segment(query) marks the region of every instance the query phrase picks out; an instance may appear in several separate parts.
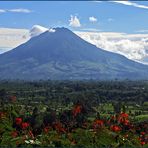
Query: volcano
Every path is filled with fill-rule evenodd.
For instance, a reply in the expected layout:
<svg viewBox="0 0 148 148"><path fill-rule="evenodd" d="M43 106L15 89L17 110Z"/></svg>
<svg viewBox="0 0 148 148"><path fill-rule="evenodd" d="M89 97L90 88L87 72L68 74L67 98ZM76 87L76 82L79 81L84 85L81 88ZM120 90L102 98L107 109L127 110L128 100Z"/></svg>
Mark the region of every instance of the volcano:
<svg viewBox="0 0 148 148"><path fill-rule="evenodd" d="M12 50L7 52L0 55L0 80L6 79L15 80L15 79L26 80L49 80L47 79L56 80L87 80L91 79L102 80L125 79L137 80L138 79L148 79L148 66L143 64L138 63L134 61L130 60L123 56L118 54L106 51L102 49L96 47L96 46L89 43L79 37L67 28L54 28L46 31L38 35L33 37L25 43L17 47Z"/></svg>

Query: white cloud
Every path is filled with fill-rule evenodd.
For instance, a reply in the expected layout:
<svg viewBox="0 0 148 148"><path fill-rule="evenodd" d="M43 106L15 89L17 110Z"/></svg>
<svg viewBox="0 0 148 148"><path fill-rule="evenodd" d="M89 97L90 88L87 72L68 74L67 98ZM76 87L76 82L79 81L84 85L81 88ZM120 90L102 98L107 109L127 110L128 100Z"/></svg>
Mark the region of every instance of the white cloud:
<svg viewBox="0 0 148 148"><path fill-rule="evenodd" d="M121 4L135 7L144 9L148 9L148 6L144 5L142 5L129 1L111 1L115 3L120 3Z"/></svg>
<svg viewBox="0 0 148 148"><path fill-rule="evenodd" d="M139 30L135 32L144 33L148 33L148 30Z"/></svg>
<svg viewBox="0 0 148 148"><path fill-rule="evenodd" d="M18 29L4 28L0 28L0 53L4 52L5 51L12 50L10 49L14 48L19 45L27 41L29 39L25 37L27 36L25 35L29 34L29 31L26 29Z"/></svg>
<svg viewBox="0 0 148 148"><path fill-rule="evenodd" d="M10 12L21 13L31 13L32 11L28 9L20 8L16 9L11 9L7 10Z"/></svg>
<svg viewBox="0 0 148 148"><path fill-rule="evenodd" d="M43 27L39 25L34 25L30 30L24 29L20 29L4 28L0 28L0 54L6 51L10 50L23 43L30 39L32 37L34 37L41 34L41 33L45 33L43 32L48 31L52 33L56 31L55 29L51 28L48 29L48 28Z"/></svg>
<svg viewBox="0 0 148 148"><path fill-rule="evenodd" d="M21 8L18 8L14 9L0 9L0 13L5 13L9 12L16 13L31 13L32 11L32 10Z"/></svg>
<svg viewBox="0 0 148 148"><path fill-rule="evenodd" d="M80 30L86 31L97 32L103 31L95 28L84 28Z"/></svg>
<svg viewBox="0 0 148 148"><path fill-rule="evenodd" d="M76 32L77 36L78 35L85 40L105 50L121 54L125 56L130 59L141 62L144 60L146 61L148 58L148 34L130 34L111 32ZM148 60L147 61L147 65L148 64Z"/></svg>
<svg viewBox="0 0 148 148"><path fill-rule="evenodd" d="M1 9L0 8L0 13L5 13L6 11L7 10Z"/></svg>
<svg viewBox="0 0 148 148"><path fill-rule="evenodd" d="M80 21L77 16L75 16L71 15L71 19L69 21L69 26L74 27L81 27L81 25Z"/></svg>
<svg viewBox="0 0 148 148"><path fill-rule="evenodd" d="M30 37L34 37L40 35L40 34L45 32L49 29L44 27L43 27L39 25L34 25L31 29L29 33L30 35Z"/></svg>
<svg viewBox="0 0 148 148"><path fill-rule="evenodd" d="M111 18L108 18L108 22L111 22L115 20Z"/></svg>
<svg viewBox="0 0 148 148"><path fill-rule="evenodd" d="M46 28L42 26L38 25L34 25L29 32L29 35L31 38L39 35L47 31L53 33L56 31L56 30L52 28Z"/></svg>
<svg viewBox="0 0 148 148"><path fill-rule="evenodd" d="M52 33L54 33L56 30L52 28L51 27L48 31Z"/></svg>
<svg viewBox="0 0 148 148"><path fill-rule="evenodd" d="M92 22L97 22L97 18L96 18L92 16L90 18L89 16L89 21Z"/></svg>

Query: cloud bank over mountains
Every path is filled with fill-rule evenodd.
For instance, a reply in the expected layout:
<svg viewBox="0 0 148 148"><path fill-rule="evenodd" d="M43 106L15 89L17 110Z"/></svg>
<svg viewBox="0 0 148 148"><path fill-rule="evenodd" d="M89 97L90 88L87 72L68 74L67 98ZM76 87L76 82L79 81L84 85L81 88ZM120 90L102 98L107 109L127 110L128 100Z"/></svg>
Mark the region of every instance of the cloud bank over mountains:
<svg viewBox="0 0 148 148"><path fill-rule="evenodd" d="M141 33L135 34L129 34L113 32L93 32L79 31L75 31L76 34L87 41L105 50L106 50L121 54L125 56L130 59L148 64L148 34L139 34ZM54 32L55 30L51 28L49 29L46 28L38 25L35 25L30 31L26 29L16 29L0 28L0 53L11 49L25 42L31 37L33 37L42 33L46 31Z"/></svg>
<svg viewBox="0 0 148 148"><path fill-rule="evenodd" d="M28 39L27 35L29 34L29 30L25 29L18 29L4 28L0 28L0 53L2 53L11 49L18 46L19 45L27 41Z"/></svg>
<svg viewBox="0 0 148 148"><path fill-rule="evenodd" d="M103 49L117 53L121 54L125 56L130 59L141 62L147 62L142 60L148 58L148 34L130 34L111 32L103 32L99 33L91 32L76 32L78 35L87 41Z"/></svg>

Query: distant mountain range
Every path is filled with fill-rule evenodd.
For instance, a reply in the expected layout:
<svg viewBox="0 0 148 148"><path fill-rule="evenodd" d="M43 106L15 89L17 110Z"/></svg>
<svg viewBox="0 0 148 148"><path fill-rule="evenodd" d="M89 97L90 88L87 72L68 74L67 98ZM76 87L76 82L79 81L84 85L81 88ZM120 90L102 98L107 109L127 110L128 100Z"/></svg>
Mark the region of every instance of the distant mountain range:
<svg viewBox="0 0 148 148"><path fill-rule="evenodd" d="M0 79L14 79L33 80L37 80L41 79L46 80L46 79L59 80L72 79L76 80L95 79L101 80L120 79L133 79L131 80L140 79L148 79L148 66L132 61L121 55L103 50L87 42L75 34L71 31L65 28L55 28L47 30L43 33L37 34L38 35L33 34L31 39L25 43L17 47L12 50L7 52L0 55Z"/></svg>

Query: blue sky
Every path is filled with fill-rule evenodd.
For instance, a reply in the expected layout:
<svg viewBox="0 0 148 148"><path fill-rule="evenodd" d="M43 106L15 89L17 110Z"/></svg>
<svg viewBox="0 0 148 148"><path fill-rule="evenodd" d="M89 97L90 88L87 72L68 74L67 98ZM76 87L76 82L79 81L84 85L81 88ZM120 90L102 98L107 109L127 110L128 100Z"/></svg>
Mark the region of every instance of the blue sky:
<svg viewBox="0 0 148 148"><path fill-rule="evenodd" d="M67 27L73 30L91 30L91 29L104 31L132 33L137 33L139 30L141 33L148 32L148 1L135 1L122 3L112 2L94 2L84 1L78 2L74 1L68 2L61 1L49 2L45 1L39 2L35 1L27 2L20 2L16 1L8 2L4 2L0 1L0 27L17 28L25 28L30 29L33 25L38 24L47 27L53 27L62 26ZM70 18L71 20L71 25L70 22Z"/></svg>

